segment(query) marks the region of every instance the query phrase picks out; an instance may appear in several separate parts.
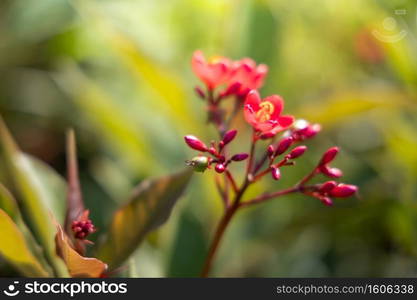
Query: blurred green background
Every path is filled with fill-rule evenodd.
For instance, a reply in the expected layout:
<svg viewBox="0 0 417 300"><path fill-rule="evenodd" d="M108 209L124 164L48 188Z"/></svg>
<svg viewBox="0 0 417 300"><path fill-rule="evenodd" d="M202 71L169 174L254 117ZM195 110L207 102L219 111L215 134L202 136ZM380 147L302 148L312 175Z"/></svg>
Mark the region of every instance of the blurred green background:
<svg viewBox="0 0 417 300"><path fill-rule="evenodd" d="M2 0L0 6L0 112L23 150L40 158L65 175L65 129L74 127L78 137L82 187L86 204L98 228L105 228L116 205L125 199L132 187L144 178L169 173L184 167L184 160L195 154L184 145L182 136L193 133L208 142L216 133L204 123L204 104L193 93L194 86L199 83L191 71L190 59L194 50L201 49L208 55L220 54L237 59L248 56L271 67L261 95L280 94L286 99L285 112L323 124L323 132L308 144L311 151L300 159L297 167L287 169L278 183L269 179L248 194L290 186L313 167L324 150L333 145L341 146L343 150L334 164L344 170L342 181L360 186L360 197L338 200L332 208L325 207L318 201L302 196L289 196L239 213L227 233L214 266L213 276L257 277L384 276L417 276L417 32L416 3L412 0L304 0L300 1L198 0L194 1L164 0ZM194 176L185 198L181 200L167 224L149 238L137 251L131 261L136 267L136 273L127 275L145 277L198 276L216 222L221 215L221 201L216 193L210 172ZM246 147L249 128L241 118L233 125L241 131L235 144L236 149ZM382 42L376 35L389 39Z"/></svg>

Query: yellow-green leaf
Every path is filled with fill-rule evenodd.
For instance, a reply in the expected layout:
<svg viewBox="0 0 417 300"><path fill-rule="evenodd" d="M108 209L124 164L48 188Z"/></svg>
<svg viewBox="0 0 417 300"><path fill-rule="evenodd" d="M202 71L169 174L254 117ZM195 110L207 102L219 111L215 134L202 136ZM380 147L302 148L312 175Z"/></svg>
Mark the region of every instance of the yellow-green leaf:
<svg viewBox="0 0 417 300"><path fill-rule="evenodd" d="M60 255L66 264L71 277L94 278L100 277L107 268L107 265L101 261L95 258L83 257L76 251L72 248L67 237L58 223L57 226L58 231L56 235L56 243L57 251Z"/></svg>
<svg viewBox="0 0 417 300"><path fill-rule="evenodd" d="M0 209L4 210L5 214L6 212L14 221L19 215L19 211L17 205L17 204L14 199L10 192L0 183Z"/></svg>
<svg viewBox="0 0 417 300"><path fill-rule="evenodd" d="M51 213L48 209L47 203L55 201L60 201L60 199L48 199L51 195L48 190L34 170L30 160L19 149L9 132L1 117L0 118L0 153L3 157L7 165L8 171L16 188L20 197L23 216L33 232L36 239L42 247L48 261L52 266L57 276L67 276L68 274L62 260L56 255L55 250L54 238L55 234L55 227L51 219ZM65 201L63 198L61 201Z"/></svg>
<svg viewBox="0 0 417 300"><path fill-rule="evenodd" d="M16 201L12 194L11 194L7 188L0 183L0 209L4 210L7 215L11 218L23 235L30 250L32 254L36 257L38 261L47 272L52 276L52 271L50 265L46 261L42 250L39 245L35 240L32 234L23 220Z"/></svg>
<svg viewBox="0 0 417 300"><path fill-rule="evenodd" d="M18 270L22 275L30 277L48 277L48 273L43 269L41 265L31 252L25 240L24 236L12 219L4 210L0 209L0 254L4 259Z"/></svg>
<svg viewBox="0 0 417 300"><path fill-rule="evenodd" d="M109 264L110 269L114 269L124 262L134 251L148 233L162 225L168 219L173 207L185 189L191 177L192 173L191 169L187 169L183 171L170 176L145 181L135 188L129 200L126 204L116 211L111 222L107 237L98 249L98 257Z"/></svg>
<svg viewBox="0 0 417 300"><path fill-rule="evenodd" d="M64 221L66 202L65 202L67 187L67 185L63 177L56 172L55 170L45 163L37 158L27 154L23 153L23 154L30 165L29 171L30 171L29 175L36 178L40 183L39 187L44 191L42 193L48 195L44 198L46 206L53 214L56 219L61 223Z"/></svg>

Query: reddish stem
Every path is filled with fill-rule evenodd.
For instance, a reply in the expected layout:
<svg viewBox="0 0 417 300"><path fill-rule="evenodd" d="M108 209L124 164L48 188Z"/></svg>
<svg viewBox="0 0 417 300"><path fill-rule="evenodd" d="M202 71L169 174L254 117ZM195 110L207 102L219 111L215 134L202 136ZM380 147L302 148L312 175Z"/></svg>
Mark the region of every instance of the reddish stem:
<svg viewBox="0 0 417 300"><path fill-rule="evenodd" d="M255 177L253 180L254 182L259 180L260 179L265 175L269 173L271 171L271 167L269 165L268 168L267 168L263 171L257 175Z"/></svg>
<svg viewBox="0 0 417 300"><path fill-rule="evenodd" d="M237 194L239 191L239 189L237 185L235 180L234 180L233 176L229 170L226 170L225 172L226 176L230 182L232 186L235 193Z"/></svg>
<svg viewBox="0 0 417 300"><path fill-rule="evenodd" d="M252 167L254 158L255 146L258 139L256 135L256 131L253 131L251 146L249 156L246 173L246 178L250 175L252 171Z"/></svg>
<svg viewBox="0 0 417 300"><path fill-rule="evenodd" d="M311 172L299 182L296 186L301 187L315 176L319 171L319 170L317 167L313 169L312 172Z"/></svg>
<svg viewBox="0 0 417 300"><path fill-rule="evenodd" d="M229 199L228 194L224 188L222 187L218 176L215 176L215 184L219 194L221 194L220 195L225 206L226 207L230 206L229 205Z"/></svg>
<svg viewBox="0 0 417 300"><path fill-rule="evenodd" d="M295 186L290 188L271 193L264 194L255 198L251 200L240 203L239 207L245 207L253 205L259 203L264 202L271 199L291 193L303 191L303 188L299 186Z"/></svg>
<svg viewBox="0 0 417 300"><path fill-rule="evenodd" d="M271 163L267 168L260 173L256 175L254 179L253 178L253 182L257 181L263 177L263 176L267 174L271 171L271 165L272 167ZM278 163L274 165L278 168L286 164L288 160L288 158L284 158Z"/></svg>
<svg viewBox="0 0 417 300"><path fill-rule="evenodd" d="M214 237L210 246L208 254L205 261L203 269L201 273L201 277L205 278L209 275L213 261L215 255L225 231L231 220L233 216L236 212L239 207L239 202L235 201L233 205L225 211L225 213L222 218L218 224Z"/></svg>

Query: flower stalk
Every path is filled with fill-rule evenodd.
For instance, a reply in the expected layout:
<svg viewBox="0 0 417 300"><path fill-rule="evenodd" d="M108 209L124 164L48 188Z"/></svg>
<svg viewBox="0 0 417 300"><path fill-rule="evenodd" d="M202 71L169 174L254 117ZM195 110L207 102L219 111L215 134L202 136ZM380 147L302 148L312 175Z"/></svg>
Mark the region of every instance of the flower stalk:
<svg viewBox="0 0 417 300"><path fill-rule="evenodd" d="M247 188L263 179L265 175L270 174L273 180L279 181L283 174L284 167L295 166L295 160L300 158L307 151L307 147L303 145L292 146L296 144L315 137L321 129L320 124L311 124L304 120L297 120L291 115L281 115L284 108L284 100L279 95L272 95L262 99L257 89L261 88L268 70L265 65L257 65L253 60L246 58L239 61L233 61L224 57L216 57L207 61L200 50L194 53L192 61L193 70L205 85L207 90L205 94L201 88L196 88L197 95L207 101L208 123L215 125L221 140L211 142L209 147L192 134L185 137L185 141L190 148L201 152L200 156L187 163L200 172L212 169L216 172L215 183L218 192L224 204L224 211L216 227L201 274L202 277L209 277L214 260L224 235L233 218L240 209L262 203L272 199L295 193L299 193L317 199L327 206L334 204L332 198L344 198L354 195L357 191L357 186L330 181L320 184L307 185L314 177L320 174L332 178L339 178L342 174L341 170L329 166L339 152L339 147L329 148L323 155L314 169L291 187L263 193L249 200L243 200ZM229 156L228 146L236 139L238 134L237 130L230 128L234 118L242 111L246 122L253 128L248 153L237 153ZM239 185L229 165L246 161L246 165L243 182ZM270 143L256 162L257 152L257 145L260 140ZM234 98L235 103L231 111L222 108L222 103L228 98ZM233 190L233 195L230 199L229 188ZM201 168L201 161L206 162ZM275 141L281 133L281 138Z"/></svg>

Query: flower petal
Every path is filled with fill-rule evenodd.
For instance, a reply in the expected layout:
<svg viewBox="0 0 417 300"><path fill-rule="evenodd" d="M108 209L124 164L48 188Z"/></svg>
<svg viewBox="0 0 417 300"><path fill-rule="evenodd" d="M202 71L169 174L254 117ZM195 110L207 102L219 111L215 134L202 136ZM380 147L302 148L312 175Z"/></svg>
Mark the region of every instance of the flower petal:
<svg viewBox="0 0 417 300"><path fill-rule="evenodd" d="M292 125L295 119L294 116L290 115L283 115L279 117L278 121L280 126L283 126L281 127L286 128Z"/></svg>
<svg viewBox="0 0 417 300"><path fill-rule="evenodd" d="M284 106L284 102L282 98L280 96L276 95L272 95L263 99L263 101L267 101L273 104L274 108L274 110L272 114L271 115L270 119L275 120L277 120L279 117L282 111Z"/></svg>
<svg viewBox="0 0 417 300"><path fill-rule="evenodd" d="M259 95L258 91L254 90L251 90L248 94L245 100L244 107L245 105L245 110L248 109L253 112L257 112L259 109L259 105L261 101L260 95Z"/></svg>

